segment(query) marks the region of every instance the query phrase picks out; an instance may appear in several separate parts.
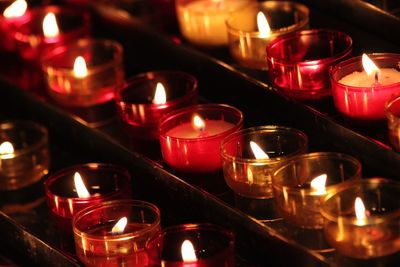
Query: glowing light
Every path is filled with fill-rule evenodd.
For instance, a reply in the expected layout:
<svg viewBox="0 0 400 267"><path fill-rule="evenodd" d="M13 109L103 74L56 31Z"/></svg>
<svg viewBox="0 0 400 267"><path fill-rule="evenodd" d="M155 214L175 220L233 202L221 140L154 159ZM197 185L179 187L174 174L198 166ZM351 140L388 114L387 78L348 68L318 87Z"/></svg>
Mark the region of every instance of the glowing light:
<svg viewBox="0 0 400 267"><path fill-rule="evenodd" d="M193 245L191 241L187 240L186 240L182 243L181 250L182 260L185 262L192 262L197 261L197 259Z"/></svg>
<svg viewBox="0 0 400 267"><path fill-rule="evenodd" d="M90 197L90 194L87 189L82 179L81 175L77 172L75 172L74 177L74 182L77 193L79 198L85 198Z"/></svg>
<svg viewBox="0 0 400 267"><path fill-rule="evenodd" d="M162 83L157 83L154 97L152 102L154 103L152 104L165 104L166 102L166 94L165 89Z"/></svg>
<svg viewBox="0 0 400 267"><path fill-rule="evenodd" d="M267 19L263 12L259 11L257 15L257 22L258 30L260 34L258 35L262 38L266 38L270 36L271 34L271 29L270 27Z"/></svg>
<svg viewBox="0 0 400 267"><path fill-rule="evenodd" d="M77 78L85 78L88 74L87 67L85 59L81 56L79 56L75 59L73 68L74 76Z"/></svg>
<svg viewBox="0 0 400 267"><path fill-rule="evenodd" d="M0 145L0 156L1 154L3 159L8 159L14 157L14 148L12 144L10 142L6 141Z"/></svg>
<svg viewBox="0 0 400 267"><path fill-rule="evenodd" d="M362 64L364 69L367 74L367 75L371 75L376 73L380 71L380 70L372 60L365 54L363 54L362 57Z"/></svg>
<svg viewBox="0 0 400 267"><path fill-rule="evenodd" d="M114 234L122 234L124 231L128 221L126 217L123 217L118 220L118 221L113 227L111 231Z"/></svg>
<svg viewBox="0 0 400 267"><path fill-rule="evenodd" d="M24 15L27 9L27 2L24 0L16 0L9 6L4 10L3 15L4 17L9 18L13 18L20 17Z"/></svg>
<svg viewBox="0 0 400 267"><path fill-rule="evenodd" d="M195 115L193 118L193 124L194 128L200 131L204 131L205 129L205 123L203 119L198 115Z"/></svg>
<svg viewBox="0 0 400 267"><path fill-rule="evenodd" d="M357 219L357 225L365 225L367 217L367 212L365 208L364 204L361 198L359 197L358 196L355 200L355 205L354 203L356 217Z"/></svg>
<svg viewBox="0 0 400 267"><path fill-rule="evenodd" d="M326 186L327 175L325 174L323 174L316 177L311 181L310 186L316 193L321 194L325 194L326 192Z"/></svg>
<svg viewBox="0 0 400 267"><path fill-rule="evenodd" d="M250 146L253 153L256 159L269 159L269 158L268 154L264 152L256 142L250 141Z"/></svg>
<svg viewBox="0 0 400 267"><path fill-rule="evenodd" d="M56 18L54 13L50 12L44 17L43 22L43 30L44 36L48 38L52 38L58 36L59 34L59 29L58 27Z"/></svg>

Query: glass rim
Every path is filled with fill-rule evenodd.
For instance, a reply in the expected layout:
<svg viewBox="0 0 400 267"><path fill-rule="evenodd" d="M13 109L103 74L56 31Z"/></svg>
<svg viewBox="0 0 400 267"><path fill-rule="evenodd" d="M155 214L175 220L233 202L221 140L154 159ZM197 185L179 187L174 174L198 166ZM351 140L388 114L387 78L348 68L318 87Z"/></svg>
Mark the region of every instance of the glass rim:
<svg viewBox="0 0 400 267"><path fill-rule="evenodd" d="M175 2L176 8L180 8L179 7L183 8L189 3L195 2L200 0L189 0L191 1L185 0L176 0ZM211 14L211 15L220 13L220 11L206 12L208 11L198 10L190 10L190 13L197 14L195 15L207 14ZM251 0L240 0L238 1L243 2L243 5L232 10L230 10L223 13L225 13L232 14L230 13L234 12L239 9L246 3L250 3L253 1Z"/></svg>
<svg viewBox="0 0 400 267"><path fill-rule="evenodd" d="M95 204L87 207L81 210L74 215L72 220L73 232L75 236L83 237L88 240L99 241L105 240L106 241L119 241L122 239L126 241L141 235L145 233L150 232L160 226L161 221L159 208L155 205L149 202L141 200L133 199L121 199L119 200L113 200ZM156 220L145 228L129 233L120 234L113 236L109 236L88 234L83 231L77 229L76 225L82 218L99 209L105 209L119 206L120 205L135 207L142 207L152 211L156 216Z"/></svg>
<svg viewBox="0 0 400 267"><path fill-rule="evenodd" d="M400 93L393 95L391 98L386 101L385 105L385 109L386 117L388 118L399 119L400 121L400 112L399 115L397 115L393 112L391 110L392 104L393 106L396 102L400 101Z"/></svg>
<svg viewBox="0 0 400 267"><path fill-rule="evenodd" d="M298 153L303 150L307 151L308 143L308 139L307 135L303 132L295 128L285 126L273 125L265 125L263 126L259 126L242 129L236 132L234 132L229 135L222 140L220 148L222 158L227 160L234 161L237 163L244 163L265 164L277 162L282 160L289 159L293 157ZM263 159L247 158L232 156L227 154L224 146L233 139L237 137L242 135L244 136L250 133L256 133L258 132L262 133L267 132L283 132L294 133L304 141L303 146L295 151L283 157L275 157L267 159Z"/></svg>

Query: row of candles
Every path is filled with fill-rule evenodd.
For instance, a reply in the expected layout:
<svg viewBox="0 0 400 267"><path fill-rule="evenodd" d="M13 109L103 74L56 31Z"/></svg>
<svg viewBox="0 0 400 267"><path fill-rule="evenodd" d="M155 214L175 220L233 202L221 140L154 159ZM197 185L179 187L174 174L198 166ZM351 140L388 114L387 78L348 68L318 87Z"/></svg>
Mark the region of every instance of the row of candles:
<svg viewBox="0 0 400 267"><path fill-rule="evenodd" d="M285 127L268 126L241 130L243 123L243 114L234 107L216 104L194 105L197 101L197 81L192 75L181 72L150 72L138 75L123 82L122 48L116 41L85 39L64 43L66 34L53 29L49 36L38 38L32 33L37 23L35 12L30 12L29 19L15 25L14 41L28 40L29 48L22 49L21 57L32 60L40 58L40 63L47 78L50 95L61 105L91 107L114 99L121 118L134 136L151 139L159 139L164 161L176 170L193 173L207 173L223 169L225 180L236 194L251 198L274 198L277 210L287 221L306 228L324 228L328 239L339 252L353 257L364 258L384 256L398 251L396 244L398 236L392 224L397 219L389 215L398 208L388 202L393 189L398 187L397 183L383 179L357 180L361 175L359 162L351 157L334 153L315 153L298 156L307 151L307 137L298 130ZM135 242L120 229L120 224L127 220L130 231L154 235L159 229L159 213L152 205L142 203L138 213L135 204L124 202L101 203L106 200L129 197L129 177L114 169L96 164L62 171L49 177L45 185L50 208L62 224L70 224L71 215L76 215L73 223L77 254L85 264L105 262L110 260L111 255L105 254L109 247L116 262L124 261L125 254L137 255L136 251L148 241L146 236ZM351 49L351 38L343 33L327 30L313 30L280 37L271 43L267 49L271 72L275 74L274 67L290 50L289 59L303 58L308 54L328 47L328 59L324 62L317 58L296 66L296 73L292 72L283 65L279 67L287 77L277 77L274 81L290 82L290 84L320 84L319 75L325 77L328 67L348 54ZM35 133L16 130L11 134L2 135L6 140L1 145L1 168L9 185L3 189L16 189L38 180L48 171L48 151L35 143L43 144L48 135L42 127L35 125ZM362 106L359 119L380 119L384 110L382 92L389 95L383 82L396 71L388 62L396 61L396 55L385 55L372 56L386 68L380 70L372 63L372 92L378 95L379 103L364 102L370 97L364 90L362 100L341 81L346 75L371 77L357 72L360 58L351 59L340 63L331 71L331 77L346 94L337 96L346 108ZM70 186L73 178L78 178L83 175L85 181L77 184L95 180L82 196L76 195L76 189ZM51 21L50 25L57 25L55 15L43 16L45 7L36 13L45 21ZM151 228L150 232L144 231L129 214L140 214L141 224ZM225 21L225 17L216 12L209 20L213 22ZM216 11L222 10L231 2L211 1L216 3ZM29 38L21 38L20 25L25 25ZM151 223L144 218L147 213L144 208L152 207ZM354 208L351 203L362 203L366 202L367 208ZM226 237L227 243L222 247L231 249L231 237ZM321 180L326 180L328 187L315 186ZM76 214L81 208L97 203L93 207ZM86 28L84 15L78 28ZM35 175L29 175L28 183L25 174L34 169ZM373 115L364 112L373 108L377 110ZM164 255L157 244L157 256ZM317 87L313 87L309 95L314 96ZM15 128L10 123L4 131ZM86 170L88 174L84 175L76 169ZM62 45L54 48L57 39ZM300 45L299 40L309 40L301 43L302 49L298 49ZM297 74L298 70L304 71L304 76ZM55 13L63 11L52 7ZM70 38L75 39L82 33L77 34ZM29 140L17 140L29 136ZM178 18L180 8L178 0Z"/></svg>

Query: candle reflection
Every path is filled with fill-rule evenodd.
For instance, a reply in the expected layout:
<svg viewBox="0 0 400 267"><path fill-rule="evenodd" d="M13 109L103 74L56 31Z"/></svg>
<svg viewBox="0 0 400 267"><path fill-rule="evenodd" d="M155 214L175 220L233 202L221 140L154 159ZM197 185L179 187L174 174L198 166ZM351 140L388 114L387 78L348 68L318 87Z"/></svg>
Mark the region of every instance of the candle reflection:
<svg viewBox="0 0 400 267"><path fill-rule="evenodd" d="M27 2L24 0L16 0L9 6L4 10L3 15L4 17L9 18L13 18L20 17L24 15L27 9Z"/></svg>
<svg viewBox="0 0 400 267"><path fill-rule="evenodd" d="M59 34L59 30L56 18L54 13L50 12L48 13L47 13L43 20L43 32L45 37L50 38L57 37Z"/></svg>

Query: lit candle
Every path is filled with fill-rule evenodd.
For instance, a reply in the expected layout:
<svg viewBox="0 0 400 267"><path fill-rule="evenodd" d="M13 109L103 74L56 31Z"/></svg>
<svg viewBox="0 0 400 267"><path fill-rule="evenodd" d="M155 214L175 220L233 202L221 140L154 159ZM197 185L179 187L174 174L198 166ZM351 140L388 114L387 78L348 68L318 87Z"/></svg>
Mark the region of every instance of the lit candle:
<svg viewBox="0 0 400 267"><path fill-rule="evenodd" d="M197 87L198 83L195 77L187 73L175 71L159 71L155 72L149 72L140 74L130 78L116 91L115 101L120 117L125 124L130 136L140 139L159 140L159 120L166 114L176 109L195 104L197 101L198 88Z"/></svg>
<svg viewBox="0 0 400 267"><path fill-rule="evenodd" d="M226 25L226 20L232 12L240 10L248 5L253 0L189 0L191 1L183 0L176 0L176 6L177 16L181 32L184 37L191 42L197 45L206 46L220 46L227 45L228 41Z"/></svg>
<svg viewBox="0 0 400 267"><path fill-rule="evenodd" d="M76 214L73 223L73 228L75 243L76 254L85 266L106 266L108 267L127 266L148 267L148 262L147 256L144 250L146 242L160 231L160 211L155 205L143 201L133 200L115 200L93 205Z"/></svg>
<svg viewBox="0 0 400 267"><path fill-rule="evenodd" d="M365 54L361 57L355 57L340 63L332 70L331 76L333 97L335 105L339 112L348 117L358 121L375 121L385 119L385 103L395 94L400 90L400 73L397 69L400 58L400 54L371 54L372 60Z"/></svg>
<svg viewBox="0 0 400 267"><path fill-rule="evenodd" d="M219 152L221 141L228 135L240 129L243 123L243 117L241 112L235 108L226 105L206 104L181 109L169 114L169 116L163 119L160 124L160 141L163 157L167 164L180 171L191 173L203 173L216 171L221 168L221 157Z"/></svg>

